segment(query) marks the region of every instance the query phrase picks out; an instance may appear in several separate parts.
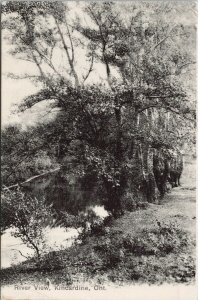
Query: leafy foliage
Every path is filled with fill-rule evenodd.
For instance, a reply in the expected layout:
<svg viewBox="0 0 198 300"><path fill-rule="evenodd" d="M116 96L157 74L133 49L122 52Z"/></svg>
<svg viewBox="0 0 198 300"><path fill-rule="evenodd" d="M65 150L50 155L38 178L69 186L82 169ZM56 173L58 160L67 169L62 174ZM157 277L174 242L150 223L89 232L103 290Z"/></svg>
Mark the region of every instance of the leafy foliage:
<svg viewBox="0 0 198 300"><path fill-rule="evenodd" d="M195 88L193 81L195 58L195 28L193 22L187 21L186 14L179 4L163 3L155 7L152 3L126 3L121 11L119 2L91 3L80 5L88 25L82 20L80 14L75 18L68 12L73 9L71 5L60 2L26 3L8 2L3 5L4 18L3 25L12 46L12 55L31 62L36 66L38 72L34 76L41 84L40 91L25 98L19 107L20 111L25 111L43 102L55 115L48 123L17 133L17 144L13 141L7 128L3 134L6 140L3 147L4 177L4 184L13 183L20 179L33 175L57 165L62 166L68 177L77 176L82 183L87 182L87 178L92 178L93 186L99 186L97 193L103 204L115 217L123 213L122 204L126 199L126 195L130 195L132 201L139 198L143 201L156 202L159 190L153 170L153 157L156 152L163 153L170 149L174 152L188 144L194 145L195 109ZM100 76L99 64L104 65L106 72L106 82L85 83L90 77L95 63L96 73ZM79 70L78 51L77 47L81 49L84 58L89 60L86 76ZM6 153L13 154L13 144L19 149L8 163ZM174 18L177 7L181 12L181 18ZM56 59L59 55L63 55L65 64ZM159 193L164 194L166 179ZM190 7L193 12L194 3ZM30 172L23 170L32 168ZM167 158L162 155L162 161ZM31 155L31 162L27 161ZM49 161L46 166L44 160Z"/></svg>
<svg viewBox="0 0 198 300"><path fill-rule="evenodd" d="M14 231L13 235L22 239L22 240L26 245L34 250L39 259L41 252L45 245L45 241L43 233L43 228L46 223L52 216L50 216L50 209L43 201L41 206L41 200L31 198L26 196L20 191L14 192L7 190L2 196L2 206L3 208L2 212L3 228L9 225L5 224L8 222L10 226L16 228L16 231Z"/></svg>
<svg viewBox="0 0 198 300"><path fill-rule="evenodd" d="M177 224L162 224L158 222L156 227L152 230L144 229L140 235L135 237L131 239L126 237L125 245L126 249L127 249L137 255L159 255L161 256L166 255L172 252L177 252L183 248L187 247L190 239L187 233L182 230Z"/></svg>

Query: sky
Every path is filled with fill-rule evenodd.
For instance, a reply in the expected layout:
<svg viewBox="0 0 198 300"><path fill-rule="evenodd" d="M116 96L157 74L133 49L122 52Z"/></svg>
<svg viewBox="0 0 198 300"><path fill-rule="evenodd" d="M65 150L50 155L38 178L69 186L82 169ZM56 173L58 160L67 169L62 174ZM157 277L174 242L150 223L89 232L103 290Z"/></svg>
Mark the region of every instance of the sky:
<svg viewBox="0 0 198 300"><path fill-rule="evenodd" d="M28 79L15 79L8 77L9 73L12 73L16 75L22 76L26 73L32 75L38 74L36 66L32 63L15 58L13 55L9 54L9 52L12 48L6 39L6 33L2 30L2 82L1 97L2 101L1 110L1 118L3 126L12 123L19 123L28 125L32 125L35 121L39 120L42 116L46 114L46 111L41 109L38 114L38 109L32 109L28 112L24 113L19 116L19 114L13 114L12 112L15 108L15 104L19 104L25 97L39 91L40 86L35 86L35 84ZM105 67L101 64L97 63L90 77L87 81L88 83L97 82L103 80L105 81L106 75ZM89 67L89 62L85 60L85 55L80 48L76 50L76 60L77 66L79 65L78 73L86 74ZM76 13L77 15L81 9L82 5L75 2L71 2L70 18L74 18ZM55 53L55 58L56 62L60 63L59 71L63 65L68 65L67 59L65 60L60 53ZM84 18L82 13L82 21L86 22ZM98 77L98 73L100 73L100 77Z"/></svg>
<svg viewBox="0 0 198 300"><path fill-rule="evenodd" d="M17 104L25 97L37 91L39 87L35 87L33 83L26 79L21 80L13 79L8 77L8 73L13 73L19 75L30 72L29 70L34 68L34 64L29 64L15 58L8 53L10 48L7 43L3 40L2 47L2 88L1 93L2 93L1 97L2 101L2 113L1 117L3 125L11 122L19 122L19 118L11 113L13 104Z"/></svg>
<svg viewBox="0 0 198 300"><path fill-rule="evenodd" d="M40 114L38 114L38 109L32 108L30 112L23 113L21 116L12 113L15 104L18 104L27 96L37 92L40 88L40 86L35 86L35 84L28 79L14 79L9 77L9 73L12 73L16 75L23 76L24 74L28 74L33 75L38 74L37 70L34 64L16 58L9 54L10 46L6 41L3 41L2 50L2 99L2 105L1 118L3 126L12 123L20 123L28 125L31 125L42 116L42 111L44 115L46 110L40 110ZM100 63L95 63L93 71L86 82L91 83L95 82L102 81L106 82L106 70L104 65ZM77 72L81 74L85 74L89 68L89 61L86 62L85 53L83 53L83 50L77 49L76 52L76 58ZM55 56L56 62L60 60L60 64L67 64L68 66L68 61L59 54L58 52Z"/></svg>
<svg viewBox="0 0 198 300"><path fill-rule="evenodd" d="M30 113L26 113L20 116L12 113L13 107L14 104L18 104L25 97L38 91L40 87L33 84L30 80L26 79L13 79L8 77L8 73L13 73L17 75L22 75L26 73L31 74L36 74L37 71L35 65L18 59L9 54L10 46L4 39L4 33L2 33L2 89L1 93L2 105L1 117L3 126L10 123L14 123L31 124L42 115L42 110L40 110L40 114L38 114L38 110L32 109L30 118ZM105 67L104 65L97 63L94 70L90 76L88 82L92 82L105 81L106 76ZM81 68L77 71L83 73L87 69L89 65L85 60L85 55L78 48L76 58L77 56L77 64ZM55 58L63 64L63 58L58 53ZM73 4L71 4L75 7L73 11L78 12L78 7ZM182 21L191 23L195 21L188 19Z"/></svg>
<svg viewBox="0 0 198 300"><path fill-rule="evenodd" d="M24 98L30 95L39 91L40 87L36 85L28 79L17 79L9 78L8 74L13 73L20 76L26 73L31 74L38 74L33 63L28 63L17 59L13 57L9 54L9 46L3 43L2 56L2 119L2 126L12 123L24 123L28 125L31 125L42 116L42 111L44 115L47 112L44 110L40 111L40 114L38 114L38 109L32 108L30 112L24 113L20 116L12 113L15 106L15 104L19 104ZM91 83L101 81L106 81L106 73L105 66L99 63L98 62L95 66L94 70L87 81L87 83ZM86 73L88 64L82 58L82 54L78 49L77 54L78 60L80 61L79 65L81 70L78 70L82 73ZM61 59L61 57L58 58Z"/></svg>

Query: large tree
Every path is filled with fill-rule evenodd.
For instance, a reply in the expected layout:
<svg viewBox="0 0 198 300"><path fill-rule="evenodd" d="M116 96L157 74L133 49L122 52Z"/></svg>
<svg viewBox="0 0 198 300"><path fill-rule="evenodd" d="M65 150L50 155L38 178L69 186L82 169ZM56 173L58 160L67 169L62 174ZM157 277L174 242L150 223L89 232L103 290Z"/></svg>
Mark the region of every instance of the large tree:
<svg viewBox="0 0 198 300"><path fill-rule="evenodd" d="M60 2L6 2L3 6L5 17L3 24L12 46L12 55L32 63L38 68L33 78L42 85L40 91L24 99L20 106L21 112L44 101L51 111L56 110L56 118L45 126L46 133L42 130L43 137L53 149L58 149L55 155L59 164L66 165L68 175L75 170L79 177L93 176L101 185L100 196L106 200L106 207L115 215L122 210L122 202L129 192L137 197L140 192L150 201L155 201L157 188L153 171L153 156L157 152L182 147L189 132L193 128L195 103L193 91L193 86L186 85L193 74L193 67L195 63L195 28L192 24L180 22L194 9L193 4L185 9L178 4L162 3L155 6L151 3L125 3L120 13L120 4L115 2L72 4L67 4ZM100 76L100 66L104 66L106 71L106 83L102 81L95 84L88 84L87 80L95 67L96 71ZM78 56L85 61L86 72L81 71ZM174 10L180 10L181 19L174 19L175 14ZM74 12L79 12L78 16L74 16ZM69 159L71 168L67 168ZM90 64L86 64L87 58ZM61 61L56 58L62 57Z"/></svg>

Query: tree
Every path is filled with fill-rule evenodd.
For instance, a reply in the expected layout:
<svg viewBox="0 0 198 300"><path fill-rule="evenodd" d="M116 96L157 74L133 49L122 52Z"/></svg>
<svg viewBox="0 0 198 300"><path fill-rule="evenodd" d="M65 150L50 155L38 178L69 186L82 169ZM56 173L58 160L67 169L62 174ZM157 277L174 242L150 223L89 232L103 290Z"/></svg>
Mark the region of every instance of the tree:
<svg viewBox="0 0 198 300"><path fill-rule="evenodd" d="M190 72L189 67L195 63L194 53L188 51L187 43L193 44L192 37L194 33L194 27L185 26L178 20L173 20L172 10L174 7L170 4L162 4L154 8L152 4L143 5L139 4L126 5L127 13L127 18L122 17L116 12L116 3L106 3L102 4L92 3L86 7L85 10L95 24L95 28L82 27L79 23L78 30L94 43L98 45L99 50L96 57L106 64L108 83L113 91L115 88L114 79L112 74L116 67L120 75L120 79L125 95L125 99L122 103L122 97L118 97L115 102L118 130L118 146L124 142L124 134L133 132L133 137L130 138L132 157L138 152L140 163L138 170L142 169L144 179L148 181L148 177L153 176L153 185L155 185L153 173L152 158L154 149L167 148L174 148L178 146L178 140L182 130L186 131L186 124L189 130L191 128L195 114L194 111L195 105L194 98L190 101L192 85L190 89L183 89L185 76L180 75L186 66ZM179 130L175 129L182 121L184 125ZM181 50L181 42L186 46ZM185 139L179 141L180 145L184 143ZM125 123L125 117L128 127L124 127ZM116 81L116 89L120 84ZM126 111L129 112L126 118ZM147 179L144 175L146 171ZM144 161L145 154L147 157ZM147 9L145 12L145 5Z"/></svg>
<svg viewBox="0 0 198 300"><path fill-rule="evenodd" d="M2 229L6 229L6 227L10 226L14 229L13 236L21 238L24 243L29 247L34 250L38 259L40 259L41 254L45 247L45 239L43 229L46 223L50 219L50 208L46 206L45 202L40 199L28 197L20 191L13 192L8 189L2 193L2 209L1 213L2 223Z"/></svg>
<svg viewBox="0 0 198 300"><path fill-rule="evenodd" d="M153 168L153 155L160 155L178 146L178 141L183 135L184 139L179 144L183 145L188 129L192 129L195 115L195 110L192 86L186 86L185 82L189 77L188 70L192 75L191 68L195 63L194 53L189 51L189 45L194 49L194 26L181 24L180 20L174 20L173 9L181 9L175 4L160 4L155 7L152 3L144 4L125 4L124 16L120 11L120 3L91 3L80 6L84 11L88 26L84 24L80 16L73 21L69 16L69 10L71 6L58 2L29 3L23 2L9 2L2 7L6 16L3 25L9 32L14 49L12 53L35 64L39 73L36 77L42 84L42 88L38 93L29 96L20 104L20 110L25 110L41 102L45 101L52 110L57 109L56 116L50 124L46 125L47 133L43 136L51 146L58 145L58 163L63 166L70 160L71 168L66 171L68 175L75 171L82 180L87 176L95 178L101 187L100 196L105 202L106 207L115 215L119 215L122 210L122 201L128 192L136 197L142 193L144 198L152 202L155 201L158 193ZM93 69L93 64L102 63L106 69L106 78L107 84L85 84ZM88 50L84 52L84 57L90 58L90 64L85 75L81 74L76 64L77 48L80 45ZM64 53L67 60L67 66L62 69L55 59L55 50L57 54ZM181 11L183 16L189 15L185 11ZM51 138L56 131L55 139Z"/></svg>
<svg viewBox="0 0 198 300"><path fill-rule="evenodd" d="M42 126L36 128L32 127L24 130L19 126L15 125L11 125L6 127L2 130L1 142L2 158L2 186L6 185L6 186L21 182L30 177L50 170L59 166L58 162L55 156L56 152L57 139L54 132L49 132L49 137L45 134L44 130L48 128L42 128ZM50 150L49 148L49 143L54 144ZM53 138L55 141L54 143L50 134L53 134Z"/></svg>

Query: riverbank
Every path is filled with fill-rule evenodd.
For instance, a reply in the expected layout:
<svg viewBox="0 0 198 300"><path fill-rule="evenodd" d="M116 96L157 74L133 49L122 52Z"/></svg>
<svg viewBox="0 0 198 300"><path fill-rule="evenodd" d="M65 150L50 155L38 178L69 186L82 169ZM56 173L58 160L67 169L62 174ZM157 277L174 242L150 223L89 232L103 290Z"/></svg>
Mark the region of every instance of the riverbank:
<svg viewBox="0 0 198 300"><path fill-rule="evenodd" d="M69 284L71 285L77 282L85 282L92 285L113 283L118 286L129 284L153 284L172 283L193 284L195 280L195 253L196 225L195 160L187 161L181 180L181 187L174 188L171 193L167 194L160 205L150 204L147 209L128 212L120 218L111 222L97 234L85 237L81 244L76 244L68 249L54 252L47 256L43 262L39 265L30 260L14 267L2 270L2 285L27 284L41 284L45 285L49 280L52 285Z"/></svg>

